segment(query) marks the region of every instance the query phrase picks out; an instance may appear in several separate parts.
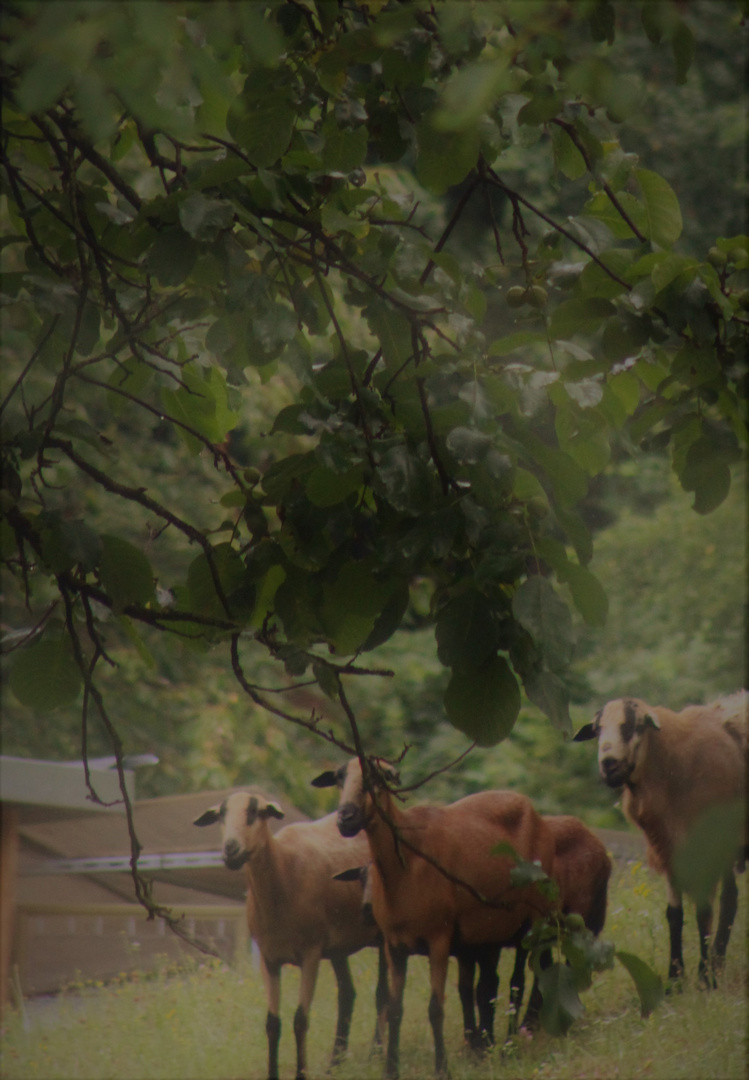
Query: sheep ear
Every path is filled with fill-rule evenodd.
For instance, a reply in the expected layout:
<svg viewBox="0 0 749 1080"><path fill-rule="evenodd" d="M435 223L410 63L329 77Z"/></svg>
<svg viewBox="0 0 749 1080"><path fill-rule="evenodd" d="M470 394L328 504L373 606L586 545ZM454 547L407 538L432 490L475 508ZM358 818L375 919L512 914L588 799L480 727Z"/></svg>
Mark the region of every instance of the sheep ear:
<svg viewBox="0 0 749 1080"><path fill-rule="evenodd" d="M220 807L212 807L207 810L192 823L196 826L203 827L216 823L220 821Z"/></svg>
<svg viewBox="0 0 749 1080"><path fill-rule="evenodd" d="M334 875L334 880L343 882L362 881L363 877L364 867L359 867L345 870Z"/></svg>
<svg viewBox="0 0 749 1080"><path fill-rule="evenodd" d="M258 811L258 817L263 818L268 818L272 817L277 819L281 819L285 817L283 810L275 802L268 802L266 806Z"/></svg>
<svg viewBox="0 0 749 1080"><path fill-rule="evenodd" d="M650 713L646 713L643 719L643 724L645 728L650 727L656 730L660 730L660 724L656 716Z"/></svg>
<svg viewBox="0 0 749 1080"><path fill-rule="evenodd" d="M582 742L596 738L598 734L598 729L594 723L588 723L581 728L574 736L572 741Z"/></svg>
<svg viewBox="0 0 749 1080"><path fill-rule="evenodd" d="M312 786L320 788L324 788L337 786L338 781L336 772L332 770L327 770L311 781Z"/></svg>

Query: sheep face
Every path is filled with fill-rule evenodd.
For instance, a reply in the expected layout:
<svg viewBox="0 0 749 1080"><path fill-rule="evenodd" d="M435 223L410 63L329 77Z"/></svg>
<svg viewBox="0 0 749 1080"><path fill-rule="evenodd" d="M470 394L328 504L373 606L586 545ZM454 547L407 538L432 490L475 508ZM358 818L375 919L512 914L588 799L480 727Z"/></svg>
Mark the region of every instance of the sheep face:
<svg viewBox="0 0 749 1080"><path fill-rule="evenodd" d="M212 807L194 821L194 825L202 827L219 822L222 827L222 857L227 868L233 870L241 868L251 857L254 849L261 840L264 822L271 817L280 819L284 817L283 810L275 803L267 800L261 796L251 795L247 792L234 792L219 805Z"/></svg>
<svg viewBox="0 0 749 1080"><path fill-rule="evenodd" d="M340 791L338 818L338 827L342 836L349 838L356 835L367 826L374 812L374 803L371 792L367 790L362 773L361 765L358 758L354 758L335 772L325 772L311 783L317 787L337 786ZM374 788L386 788L388 784L399 784L398 772L386 763L378 759L369 761L370 777L370 785Z"/></svg>
<svg viewBox="0 0 749 1080"><path fill-rule="evenodd" d="M637 699L625 698L609 702L596 715L592 723L584 726L575 737L576 742L598 737L598 764L600 776L609 787L616 788L629 782L637 766L640 747L644 735L648 728L658 729L660 725L654 711L645 703Z"/></svg>

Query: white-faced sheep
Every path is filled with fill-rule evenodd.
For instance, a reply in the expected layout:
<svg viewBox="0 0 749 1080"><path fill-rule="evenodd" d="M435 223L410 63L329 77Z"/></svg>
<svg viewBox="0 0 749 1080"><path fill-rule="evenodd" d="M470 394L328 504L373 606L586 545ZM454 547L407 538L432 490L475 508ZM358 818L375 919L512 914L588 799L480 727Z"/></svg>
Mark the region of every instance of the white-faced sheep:
<svg viewBox="0 0 749 1080"><path fill-rule="evenodd" d="M360 888L335 882L334 874L369 855L365 839L344 839L338 830L335 813L316 821L287 825L274 836L269 827L269 819L284 817L281 807L265 798L239 791L231 794L218 806L211 807L193 823L199 826L222 824L222 856L228 869L245 867L247 876L247 915L250 932L259 949L268 1005L266 1024L269 1078L278 1077L278 1051L281 1024L279 1014L282 964L288 963L301 968L299 1003L294 1018L298 1080L306 1073L306 1033L320 959L330 959L338 985L338 1019L332 1060L335 1065L346 1050L355 994L347 957L366 946L380 944L381 936L371 920L363 918ZM378 1013L384 1013L387 1000L386 975L382 953L376 998Z"/></svg>
<svg viewBox="0 0 749 1080"><path fill-rule="evenodd" d="M546 914L547 906L533 885L514 889L509 878L515 860L506 855L492 856L493 846L507 840L523 860L538 861L548 874L551 868L554 841L527 797L513 792L486 792L472 795L446 807L422 806L398 809L385 785L398 781L394 770L380 762L368 763L366 785L358 758L316 779L317 787L338 785L341 790L337 822L344 837L366 832L371 854L370 870L373 914L385 937L390 995L386 1076L398 1076L399 1035L408 955L426 952L429 959L431 991L428 1013L434 1037L436 1073L445 1074L447 1067L443 1030L445 985L449 956L486 944L512 944L533 919Z"/></svg>
<svg viewBox="0 0 749 1080"><path fill-rule="evenodd" d="M562 915L579 914L587 928L597 937L605 923L608 887L611 870L611 861L601 840L576 817L568 815L542 817L553 837L554 851L550 876L559 888L558 909ZM490 955L476 956L480 971L476 1000L479 1010L478 1046L484 1040L492 1042L493 1004L498 984L495 965L493 981ZM513 1035L517 1030L519 1009L522 1003L525 980L526 950L518 944L515 965L510 981L510 1017L508 1034ZM473 983L476 966L465 956L460 966L461 993L466 1031L476 1030L473 1014ZM523 1022L524 1029L535 1030L543 1001L537 977L534 982Z"/></svg>
<svg viewBox="0 0 749 1080"><path fill-rule="evenodd" d="M624 787L622 806L625 816L645 832L650 866L667 877L668 888L667 920L670 934L669 981L683 975L682 935L684 891L695 900L700 943L699 979L705 986L715 985L715 969L722 965L737 907L738 895L733 864L746 841L746 735L748 694L743 691L704 706L688 706L679 713L632 698L612 700L574 737L579 741L598 737L598 764L601 777L612 788ZM719 922L711 954L709 948L715 892L722 878Z"/></svg>

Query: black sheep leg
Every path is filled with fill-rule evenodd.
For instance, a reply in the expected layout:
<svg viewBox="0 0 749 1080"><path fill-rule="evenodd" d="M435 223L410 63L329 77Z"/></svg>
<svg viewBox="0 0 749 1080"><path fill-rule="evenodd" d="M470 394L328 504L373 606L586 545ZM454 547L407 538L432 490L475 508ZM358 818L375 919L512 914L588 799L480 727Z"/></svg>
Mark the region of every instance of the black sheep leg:
<svg viewBox="0 0 749 1080"><path fill-rule="evenodd" d="M331 957L331 962L338 985L338 1016L336 1033L331 1061L331 1065L339 1064L345 1053L347 1048L350 1028L355 998L355 990L349 967L348 958L344 957Z"/></svg>
<svg viewBox="0 0 749 1080"><path fill-rule="evenodd" d="M720 900L719 922L714 942L714 951L715 965L718 971L722 969L733 923L736 915L738 904L738 892L735 875L732 869L724 874Z"/></svg>

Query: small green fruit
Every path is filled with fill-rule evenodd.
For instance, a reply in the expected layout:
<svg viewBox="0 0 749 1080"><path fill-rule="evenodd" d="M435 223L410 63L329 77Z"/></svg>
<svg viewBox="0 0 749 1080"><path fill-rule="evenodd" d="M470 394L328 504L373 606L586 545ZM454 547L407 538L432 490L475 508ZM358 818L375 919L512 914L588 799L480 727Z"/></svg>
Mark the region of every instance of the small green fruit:
<svg viewBox="0 0 749 1080"><path fill-rule="evenodd" d="M578 930L583 930L585 926L584 920L580 914L572 913L566 917L565 924L568 929L573 931Z"/></svg>
<svg viewBox="0 0 749 1080"><path fill-rule="evenodd" d="M527 299L525 289L519 286L513 286L508 291L506 295L506 301L508 305L513 308L518 308L524 305Z"/></svg>
<svg viewBox="0 0 749 1080"><path fill-rule="evenodd" d="M532 285L527 291L527 302L533 307L539 309L545 307L548 301L548 293L544 287L537 285Z"/></svg>
<svg viewBox="0 0 749 1080"><path fill-rule="evenodd" d="M708 250L707 259L710 264L717 269L720 269L726 265L727 259L726 254L717 247L713 246Z"/></svg>

